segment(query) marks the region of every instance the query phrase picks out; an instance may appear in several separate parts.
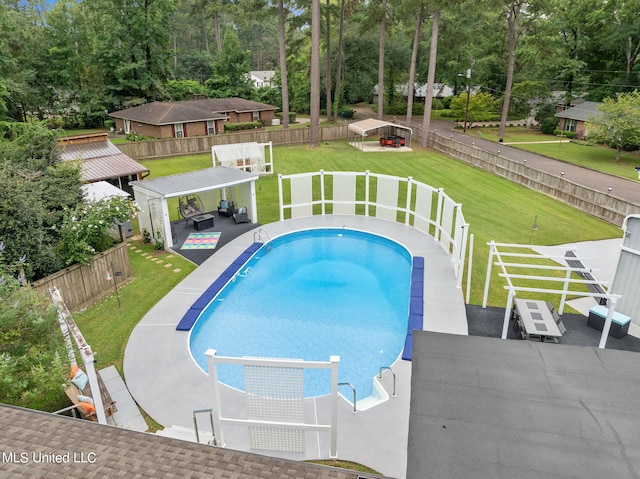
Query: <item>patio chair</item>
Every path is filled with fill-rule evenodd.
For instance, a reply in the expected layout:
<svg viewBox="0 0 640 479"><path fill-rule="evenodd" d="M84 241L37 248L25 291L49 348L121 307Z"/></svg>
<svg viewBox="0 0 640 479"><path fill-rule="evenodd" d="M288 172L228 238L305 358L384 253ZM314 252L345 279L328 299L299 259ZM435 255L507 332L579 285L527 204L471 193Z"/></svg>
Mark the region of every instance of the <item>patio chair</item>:
<svg viewBox="0 0 640 479"><path fill-rule="evenodd" d="M180 216L185 220L185 228L187 227L189 220L193 219L193 217L201 215L204 213L204 210L202 202L198 195L189 195L178 198L178 208Z"/></svg>
<svg viewBox="0 0 640 479"><path fill-rule="evenodd" d="M553 304L551 301L547 301L547 305L558 327L558 328L562 335L566 332L566 328L558 313Z"/></svg>
<svg viewBox="0 0 640 479"><path fill-rule="evenodd" d="M233 202L230 202L226 200L221 200L220 204L218 207L218 212L219 216L232 217L235 212L235 207Z"/></svg>
<svg viewBox="0 0 640 479"><path fill-rule="evenodd" d="M236 224L241 223L248 223L249 221L246 205L238 209L236 213L232 214Z"/></svg>

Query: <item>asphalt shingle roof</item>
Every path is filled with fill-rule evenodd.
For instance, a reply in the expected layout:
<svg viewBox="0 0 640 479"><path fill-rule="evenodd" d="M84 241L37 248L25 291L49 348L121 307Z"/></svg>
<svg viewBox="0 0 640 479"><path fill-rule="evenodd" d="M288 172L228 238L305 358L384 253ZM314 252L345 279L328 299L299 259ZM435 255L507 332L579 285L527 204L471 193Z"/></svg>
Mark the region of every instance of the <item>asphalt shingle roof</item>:
<svg viewBox="0 0 640 479"><path fill-rule="evenodd" d="M556 113L555 117L562 118L566 118L581 121L588 121L592 117L602 114L598 108L603 103L597 102L585 101L560 112Z"/></svg>
<svg viewBox="0 0 640 479"><path fill-rule="evenodd" d="M226 118L228 112L246 112L276 110L277 108L273 106L240 98L220 98L216 99L207 99L172 102L154 102L115 112L108 115L115 118L121 118L152 125L162 125L178 123L185 123Z"/></svg>
<svg viewBox="0 0 640 479"><path fill-rule="evenodd" d="M58 478L161 478L290 479L357 479L358 472L287 460L183 441L62 416L4 405L0 405L0 452L0 477L31 478L35 477Z"/></svg>

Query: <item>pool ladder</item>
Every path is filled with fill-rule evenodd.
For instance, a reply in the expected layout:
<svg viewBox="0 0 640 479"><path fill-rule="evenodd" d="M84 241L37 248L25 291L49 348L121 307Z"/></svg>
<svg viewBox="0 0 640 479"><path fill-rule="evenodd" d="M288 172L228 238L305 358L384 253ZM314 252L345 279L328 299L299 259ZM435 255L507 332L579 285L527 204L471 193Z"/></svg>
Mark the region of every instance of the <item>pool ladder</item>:
<svg viewBox="0 0 640 479"><path fill-rule="evenodd" d="M356 394L356 390L354 386L351 383L347 382L338 383L338 386L349 386L351 389L353 393L353 413L357 413L357 408L356 401L357 403Z"/></svg>
<svg viewBox="0 0 640 479"><path fill-rule="evenodd" d="M391 367L380 367L379 373L377 377L378 381L381 382L383 377L383 373L386 369L387 370L391 371L393 378L393 384L392 397L396 397L396 375L394 371Z"/></svg>
<svg viewBox="0 0 640 479"><path fill-rule="evenodd" d="M215 431L213 417L213 409L202 409L200 410L193 410L193 419L195 430L196 438L196 442L200 443L200 438L198 426L197 415L199 414L208 413L210 421L212 438L209 444L214 446L218 446L218 441L215 435Z"/></svg>
<svg viewBox="0 0 640 479"><path fill-rule="evenodd" d="M257 242L262 242L262 243L267 245L267 251L269 251L272 247L271 243L271 239L267 232L262 228L258 229L260 230L254 232L254 243Z"/></svg>

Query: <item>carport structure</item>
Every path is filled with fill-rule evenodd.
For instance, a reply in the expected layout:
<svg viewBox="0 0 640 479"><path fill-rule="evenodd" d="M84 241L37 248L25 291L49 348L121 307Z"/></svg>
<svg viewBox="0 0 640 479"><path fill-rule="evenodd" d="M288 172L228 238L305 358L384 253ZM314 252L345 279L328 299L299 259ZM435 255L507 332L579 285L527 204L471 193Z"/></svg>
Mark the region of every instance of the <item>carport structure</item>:
<svg viewBox="0 0 640 479"><path fill-rule="evenodd" d="M258 174L225 167L216 167L191 172L131 182L135 199L140 209L139 216L139 222L140 230L146 229L154 239L164 241L165 249L174 246L168 202L169 199L190 195L199 195L204 206L204 212L216 210L221 200L233 201L237 206L246 206L251 223L257 223L257 209L255 187L255 181L259 179Z"/></svg>
<svg viewBox="0 0 640 479"><path fill-rule="evenodd" d="M353 146L365 152L365 138L371 134L377 134L381 137L399 137L404 139L406 147L411 145L412 129L392 122L370 118L349 124L348 127L348 143Z"/></svg>

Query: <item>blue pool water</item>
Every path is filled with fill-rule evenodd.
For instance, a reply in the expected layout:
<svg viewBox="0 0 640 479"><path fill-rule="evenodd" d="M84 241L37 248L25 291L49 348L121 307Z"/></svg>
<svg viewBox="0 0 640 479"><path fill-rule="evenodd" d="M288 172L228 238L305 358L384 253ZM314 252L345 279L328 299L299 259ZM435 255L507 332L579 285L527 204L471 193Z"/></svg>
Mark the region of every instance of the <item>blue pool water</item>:
<svg viewBox="0 0 640 479"><path fill-rule="evenodd" d="M205 351L210 348L216 349L218 355L238 357L247 356L329 361L331 355L340 355L339 381L354 384L359 400L372 394L373 378L382 366L390 366L401 354L407 329L411 268L411 257L407 250L397 243L375 235L346 229L315 229L284 235L273 240L269 249L264 247L239 271L237 279L228 284L205 309L190 334L191 355L203 370L207 371ZM330 372L322 370L306 370L305 375L305 396L311 397L330 393ZM219 380L235 388L244 390L241 366L219 365ZM341 389L345 396L350 397L351 391Z"/></svg>

